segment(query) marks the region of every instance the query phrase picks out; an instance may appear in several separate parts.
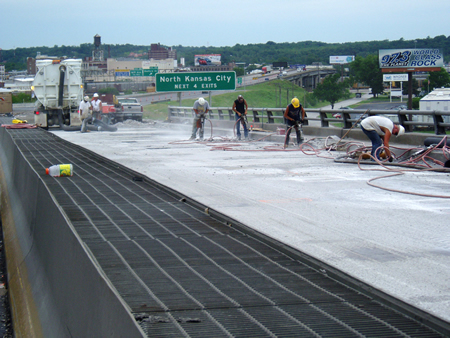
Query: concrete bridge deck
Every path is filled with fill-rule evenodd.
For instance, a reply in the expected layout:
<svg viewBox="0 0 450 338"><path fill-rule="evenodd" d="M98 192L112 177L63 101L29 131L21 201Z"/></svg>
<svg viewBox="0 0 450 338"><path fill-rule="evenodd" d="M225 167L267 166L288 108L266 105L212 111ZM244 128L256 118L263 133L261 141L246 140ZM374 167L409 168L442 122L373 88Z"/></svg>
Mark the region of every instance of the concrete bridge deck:
<svg viewBox="0 0 450 338"><path fill-rule="evenodd" d="M53 332L80 337L84 333L77 320L85 321L87 328L107 322L110 329L100 325L102 331L112 333L112 328L130 326L136 321L135 335L162 336L344 336L373 335L440 336L428 328L335 281L350 276L357 278L361 293L373 287L400 300L390 305L403 309L401 302L417 308L409 314L430 313L420 319L432 326L441 321L448 321L448 246L447 235L448 203L440 199L393 194L367 186L365 182L372 174L357 170L354 165L333 163L330 159L309 156L297 151L267 151L268 143L241 144L238 151L211 151L211 144L172 142L188 138L189 127L162 125L145 128L121 128L115 133L86 133L56 131L56 135L82 147L77 147L41 130L1 131L4 148L1 160L13 201L30 203L39 196L48 194L22 222L17 221L31 242L21 237L18 244L28 254L23 261L36 281L49 280L52 287L46 296L38 291L40 283L31 287L38 317L48 326L51 315L44 315L47 305L54 303ZM44 168L52 163L73 163L76 175L69 178L51 178L43 174ZM426 184L417 189L428 190L431 185L435 193L448 191L441 175L421 175ZM104 316L90 317L91 312L106 305L94 292L109 290L110 302L117 298L117 305L104 308ZM388 182L395 187L414 186L419 178L414 176ZM37 257L50 259L55 265L45 261L45 274L32 270ZM15 196L13 190L29 188L31 182L40 188L26 196ZM64 263L67 276L61 286L57 281ZM84 254L88 259L82 271L76 263ZM76 234L69 242L63 229ZM12 145L10 138L20 152L8 150ZM102 282L94 281L96 273L104 278Z"/></svg>

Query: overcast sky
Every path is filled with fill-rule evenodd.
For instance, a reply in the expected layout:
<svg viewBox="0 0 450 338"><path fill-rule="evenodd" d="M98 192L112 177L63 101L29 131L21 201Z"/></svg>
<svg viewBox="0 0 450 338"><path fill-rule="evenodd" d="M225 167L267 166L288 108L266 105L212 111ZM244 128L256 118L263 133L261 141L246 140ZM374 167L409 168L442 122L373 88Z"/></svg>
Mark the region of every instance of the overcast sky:
<svg viewBox="0 0 450 338"><path fill-rule="evenodd" d="M168 46L233 46L237 44L255 44L270 41L279 42L319 41L330 43L400 39L411 40L450 34L450 0L425 1L421 0L264 0L230 0L226 1L204 0L79 0L75 2L48 0L2 0L0 46L4 50L21 47L58 46L77 46L83 43L93 43L93 35L100 34L102 44L120 44L149 45L156 42Z"/></svg>

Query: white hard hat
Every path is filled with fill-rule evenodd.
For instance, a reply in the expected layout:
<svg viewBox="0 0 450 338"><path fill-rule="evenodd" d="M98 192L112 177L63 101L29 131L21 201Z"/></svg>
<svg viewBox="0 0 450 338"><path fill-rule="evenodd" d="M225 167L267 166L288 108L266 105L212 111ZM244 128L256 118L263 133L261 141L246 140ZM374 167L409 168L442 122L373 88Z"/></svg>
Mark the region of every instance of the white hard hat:
<svg viewBox="0 0 450 338"><path fill-rule="evenodd" d="M402 135L405 134L405 129L402 125L398 125L399 130L397 134L397 138L398 137Z"/></svg>
<svg viewBox="0 0 450 338"><path fill-rule="evenodd" d="M205 100L203 97L200 97L198 100L199 103L202 107L204 105L206 101Z"/></svg>
<svg viewBox="0 0 450 338"><path fill-rule="evenodd" d="M94 97L98 97L100 96L96 93L92 96Z"/></svg>
<svg viewBox="0 0 450 338"><path fill-rule="evenodd" d="M86 101L90 100L89 99L89 96L85 96L84 99Z"/></svg>

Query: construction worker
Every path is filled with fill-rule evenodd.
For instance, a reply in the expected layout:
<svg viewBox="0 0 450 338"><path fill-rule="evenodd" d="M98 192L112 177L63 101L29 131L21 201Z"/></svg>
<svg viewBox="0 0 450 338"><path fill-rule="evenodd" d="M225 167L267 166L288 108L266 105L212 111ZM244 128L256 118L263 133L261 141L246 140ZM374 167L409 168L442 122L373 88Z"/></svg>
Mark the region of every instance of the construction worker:
<svg viewBox="0 0 450 338"><path fill-rule="evenodd" d="M360 123L362 131L366 134L371 141L372 145L371 155L376 158L380 160L380 155L382 148L379 148L384 145L386 154L389 159L389 162L392 162L393 158L391 153L389 149L389 141L392 135L400 136L405 133L405 129L403 126L394 124L390 119L382 116L371 116L362 120L362 122Z"/></svg>
<svg viewBox="0 0 450 338"><path fill-rule="evenodd" d="M297 143L299 146L303 139L301 136L300 125L302 124L305 117L305 111L300 102L298 98L294 98L291 100L291 104L288 105L284 113L284 118L287 120L288 128L285 141L284 148L287 148L289 144L290 134L293 127L296 131L297 139Z"/></svg>
<svg viewBox="0 0 450 338"><path fill-rule="evenodd" d="M83 100L80 103L79 108L79 112L81 121L91 116L92 105L91 104L89 101L89 96L84 96Z"/></svg>
<svg viewBox="0 0 450 338"><path fill-rule="evenodd" d="M93 99L91 103L92 104L93 112L93 118L96 119L101 120L102 106L102 102L99 98L99 96L96 92L93 96Z"/></svg>
<svg viewBox="0 0 450 338"><path fill-rule="evenodd" d="M236 123L236 132L238 140L241 140L240 125L241 123L243 126L244 132L244 136L245 140L248 140L248 130L246 120L245 118L247 114L248 106L246 101L243 97L242 95L238 95L237 99L234 101L232 109L235 113L235 119L236 121L240 120L240 121Z"/></svg>
<svg viewBox="0 0 450 338"><path fill-rule="evenodd" d="M192 134L189 140L193 140L196 138L197 130L199 130L199 138L201 142L203 139L204 132L203 125L204 120L206 117L206 115L210 109L208 102L202 97L199 98L199 99L194 102L193 109L195 113L195 116L193 121Z"/></svg>

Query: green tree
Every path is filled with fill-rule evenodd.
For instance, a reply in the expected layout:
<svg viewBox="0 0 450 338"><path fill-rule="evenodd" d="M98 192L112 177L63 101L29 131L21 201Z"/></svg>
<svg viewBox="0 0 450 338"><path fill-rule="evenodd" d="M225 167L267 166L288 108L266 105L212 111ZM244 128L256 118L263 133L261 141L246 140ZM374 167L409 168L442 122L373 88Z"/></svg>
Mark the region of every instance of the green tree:
<svg viewBox="0 0 450 338"><path fill-rule="evenodd" d="M369 55L364 58L360 56L357 56L354 61L350 64L350 68L356 80L356 81L364 83L370 87L371 87L373 96L375 97L379 94L383 94L383 76L380 68L379 67L378 56L374 55Z"/></svg>
<svg viewBox="0 0 450 338"><path fill-rule="evenodd" d="M337 74L330 75L324 78L323 83L319 84L314 91L314 95L317 99L325 101L329 101L331 103L332 109L334 109L334 105L339 99L344 98L349 98L349 92L348 88L349 86L348 81L339 82L340 78L340 74L336 73Z"/></svg>
<svg viewBox="0 0 450 338"><path fill-rule="evenodd" d="M240 76L244 75L244 68L238 67L233 68L234 72L235 70L236 76Z"/></svg>
<svg viewBox="0 0 450 338"><path fill-rule="evenodd" d="M437 72L430 72L428 80L430 81L429 88L430 86L430 90L437 88L446 87L450 86L450 74L443 68L441 68L441 70Z"/></svg>
<svg viewBox="0 0 450 338"><path fill-rule="evenodd" d="M414 78L412 80L412 94L417 97L418 96L420 92L419 89L419 85L418 81ZM408 95L409 92L408 87L408 82L404 82L403 85L403 89L402 94L404 95Z"/></svg>

